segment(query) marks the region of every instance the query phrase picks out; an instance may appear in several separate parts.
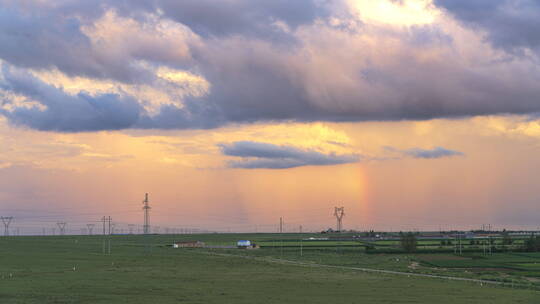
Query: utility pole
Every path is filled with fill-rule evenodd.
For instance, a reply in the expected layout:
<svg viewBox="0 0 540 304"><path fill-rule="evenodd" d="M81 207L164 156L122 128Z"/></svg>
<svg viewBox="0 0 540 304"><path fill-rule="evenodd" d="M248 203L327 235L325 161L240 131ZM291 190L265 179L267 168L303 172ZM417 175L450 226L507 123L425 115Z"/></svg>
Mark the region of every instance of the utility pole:
<svg viewBox="0 0 540 304"><path fill-rule="evenodd" d="M335 207L334 214L335 218L336 216L337 224L337 232L341 232L343 228L342 225L342 220L345 214L344 211L344 207Z"/></svg>
<svg viewBox="0 0 540 304"><path fill-rule="evenodd" d="M458 243L457 234L455 235L454 244L454 254L457 254L457 249Z"/></svg>
<svg viewBox="0 0 540 304"><path fill-rule="evenodd" d="M105 254L106 240L105 241L106 235L106 218L104 215L101 220L102 224L103 224L103 228L102 232L103 236L102 249L102 253Z"/></svg>
<svg viewBox="0 0 540 304"><path fill-rule="evenodd" d="M106 233L106 228L105 224L106 222L106 218L104 215L101 220L101 221L103 225L103 230L102 234L105 235Z"/></svg>
<svg viewBox="0 0 540 304"><path fill-rule="evenodd" d="M112 223L112 219L109 215L107 219L108 225L108 235L111 235L112 233L112 228L111 230Z"/></svg>
<svg viewBox="0 0 540 304"><path fill-rule="evenodd" d="M283 258L283 238L282 234L283 230L283 219L284 218L280 217L280 246L281 244L280 253L280 257Z"/></svg>
<svg viewBox="0 0 540 304"><path fill-rule="evenodd" d="M59 227L60 231L60 235L65 235L65 227L67 223L65 222L57 222L57 226Z"/></svg>
<svg viewBox="0 0 540 304"><path fill-rule="evenodd" d="M108 233L109 231L108 244L108 253L110 256L111 252L111 231L112 219L109 215L108 220L108 224L109 228Z"/></svg>
<svg viewBox="0 0 540 304"><path fill-rule="evenodd" d="M149 211L151 208L148 204L149 202L148 197L148 193L146 193L145 196L145 198L143 202L144 206L143 205L144 215L144 227L143 225L144 234L150 234L150 228L149 215Z"/></svg>
<svg viewBox="0 0 540 304"><path fill-rule="evenodd" d="M460 233L459 242L459 247L460 255L462 255L462 240L461 242L462 238L462 236Z"/></svg>
<svg viewBox="0 0 540 304"><path fill-rule="evenodd" d="M88 232L89 235L92 235L93 233L93 229L95 225L96 224L87 224Z"/></svg>
<svg viewBox="0 0 540 304"><path fill-rule="evenodd" d="M0 217L5 227L4 235L7 236L9 236L9 226L14 217L11 216L7 217L1 216L3 217Z"/></svg>
<svg viewBox="0 0 540 304"><path fill-rule="evenodd" d="M112 218L109 216L107 217L105 216L104 215L100 221L102 222L103 226L102 232L103 236L102 251L103 254L107 253L110 254L111 252L111 239L110 241L112 229L111 231L112 222Z"/></svg>

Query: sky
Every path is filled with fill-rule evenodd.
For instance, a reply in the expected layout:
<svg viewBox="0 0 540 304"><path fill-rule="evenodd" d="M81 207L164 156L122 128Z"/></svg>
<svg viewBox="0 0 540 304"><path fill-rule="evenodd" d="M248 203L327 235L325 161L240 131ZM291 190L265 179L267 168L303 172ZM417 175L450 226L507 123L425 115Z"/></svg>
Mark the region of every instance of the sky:
<svg viewBox="0 0 540 304"><path fill-rule="evenodd" d="M96 0L92 1L0 0L0 216L14 216L11 226L24 234L53 233L57 222L66 222L69 233L86 233L87 224L100 225L101 216L112 216L118 233L140 228L143 222L142 199L149 192L153 230L163 232L174 229L244 232L276 231L283 216L286 231L318 231L335 226L334 207L345 207L344 229L397 231L475 229L489 223L496 229L539 229L540 225L540 156L540 20L540 2L533 0L295 0L150 0L140 1Z"/></svg>

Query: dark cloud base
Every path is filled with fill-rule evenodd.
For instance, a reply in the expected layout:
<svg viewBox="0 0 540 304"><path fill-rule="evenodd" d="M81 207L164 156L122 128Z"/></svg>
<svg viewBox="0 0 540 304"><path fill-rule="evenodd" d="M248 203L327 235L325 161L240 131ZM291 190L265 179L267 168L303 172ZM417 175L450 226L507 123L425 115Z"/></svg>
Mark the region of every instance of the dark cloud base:
<svg viewBox="0 0 540 304"><path fill-rule="evenodd" d="M466 155L462 152L453 150L442 147L435 147L431 149L418 148L402 149L397 149L393 147L388 147L388 146L384 149L389 152L396 153L400 154L406 157L418 158L425 159L434 159L447 157L462 156Z"/></svg>
<svg viewBox="0 0 540 304"><path fill-rule="evenodd" d="M284 169L305 166L323 166L344 164L357 162L361 158L357 155L346 155L326 154L316 151L303 150L292 146L282 146L266 143L247 141L241 141L228 144L224 144L220 145L223 155L238 157L242 160L233 160L228 162L228 167L232 168L255 169Z"/></svg>

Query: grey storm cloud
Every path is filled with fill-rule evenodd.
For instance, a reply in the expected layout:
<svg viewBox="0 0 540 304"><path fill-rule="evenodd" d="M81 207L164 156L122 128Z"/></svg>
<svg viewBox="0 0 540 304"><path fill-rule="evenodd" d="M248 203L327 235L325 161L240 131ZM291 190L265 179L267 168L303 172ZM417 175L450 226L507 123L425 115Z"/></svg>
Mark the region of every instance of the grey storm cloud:
<svg viewBox="0 0 540 304"><path fill-rule="evenodd" d="M4 4L0 9L0 57L10 63L22 67L41 69L56 68L71 76L83 76L118 79L125 81L134 81L134 78L140 78L149 77L144 70L137 69L120 58L101 56L94 52L89 38L81 30L82 25L81 20L76 14L66 16L57 11L37 8L30 10L23 10L15 5L8 5Z"/></svg>
<svg viewBox="0 0 540 304"><path fill-rule="evenodd" d="M435 147L431 149L415 148L405 149L401 150L393 147L385 147L385 151L394 152L410 157L415 158L432 159L448 157L459 156L464 156L465 154L459 151L449 149L442 147Z"/></svg>
<svg viewBox="0 0 540 304"><path fill-rule="evenodd" d="M355 14L342 11L347 7L345 1L300 0L296 1L246 0L214 1L207 0L97 1L91 6L88 1L69 0L58 2L0 1L0 59L4 68L0 80L2 90L42 104L44 108L19 106L5 98L0 103L15 106L14 110L0 110L10 123L35 129L74 132L133 128L160 129L209 129L239 123L286 121L308 122L317 121L379 121L416 120L500 114L532 114L540 112L540 72L537 68L537 59L519 56L519 60L503 60L489 57L489 48L467 57L470 51L462 51L450 28L438 23L405 27L390 27L352 19ZM161 67L185 70L204 78L210 85L207 94L175 96L179 101L162 105L154 112L148 113L143 106L149 102L123 91L112 94L88 94L82 88L79 94L70 94L31 75L16 70L57 70L71 77L81 76L115 83L153 86L157 83L155 69ZM538 48L538 5L533 1L450 1L436 0L436 4L463 22L484 28L496 47ZM111 12L122 18L131 18L145 34L121 31L139 29L133 24L120 26L111 32L119 34L106 43L86 33ZM171 38L159 31L171 28L173 23L177 29Z"/></svg>
<svg viewBox="0 0 540 304"><path fill-rule="evenodd" d="M483 30L487 32L487 37L495 46L512 51L519 51L525 48L531 49L540 52L540 7L540 2L536 0L500 0L496 1L486 0L476 0L472 1L464 0L435 0L435 4L444 8L459 20Z"/></svg>
<svg viewBox="0 0 540 304"><path fill-rule="evenodd" d="M330 14L322 3L328 1L306 0L262 0L258 1L246 0L227 1L219 3L213 0L185 0L181 1L171 0L157 0L153 1L138 1L139 8L147 10L161 10L165 16L188 26L195 32L203 36L226 36L238 34L258 38L284 38L283 33L275 27L275 21L281 21L293 29L301 25L312 23L317 17L325 17Z"/></svg>
<svg viewBox="0 0 540 304"><path fill-rule="evenodd" d="M241 160L228 161L228 167L235 168L254 169L258 168L275 169L283 169L304 166L323 166L334 165L358 162L360 158L358 155L347 155L325 154L317 151L305 150L290 146L283 146L260 142L244 141L240 141L229 144L223 144L219 145L223 154L228 156L241 157Z"/></svg>
<svg viewBox="0 0 540 304"><path fill-rule="evenodd" d="M28 126L35 129L49 131L79 132L84 131L115 130L129 128L138 121L141 114L141 106L131 98L114 94L104 94L96 96L92 96L82 92L74 96L67 94L62 90L45 83L33 76L21 70L13 69L5 65L2 68L2 78L0 78L0 88L15 93L22 93L28 98L41 103L46 109L41 109L37 107L20 107L11 112L0 108L0 112L16 125Z"/></svg>
<svg viewBox="0 0 540 304"><path fill-rule="evenodd" d="M430 159L446 157L459 156L463 156L464 154L462 152L451 150L441 147L436 147L432 149L424 149L416 148L405 150L404 151L405 154L412 157L417 158L421 158Z"/></svg>

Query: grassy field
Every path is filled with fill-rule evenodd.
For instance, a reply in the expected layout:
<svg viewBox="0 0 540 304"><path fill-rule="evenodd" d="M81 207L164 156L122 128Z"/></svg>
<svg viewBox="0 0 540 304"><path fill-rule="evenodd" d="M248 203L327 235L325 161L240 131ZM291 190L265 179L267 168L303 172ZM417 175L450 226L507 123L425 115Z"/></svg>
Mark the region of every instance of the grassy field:
<svg viewBox="0 0 540 304"><path fill-rule="evenodd" d="M420 245L418 252L413 254L406 254L398 247L399 241L378 241L370 243L377 246L375 250L367 251L361 241L314 240L306 241L307 237L300 243L299 236L284 236L288 239L273 239L268 235L256 243L264 245L263 250L241 252L241 254L282 258L290 260L303 261L339 266L372 268L428 274L451 276L505 282L516 285L521 285L525 288L533 288L540 289L540 253L508 252L496 252L492 254L485 254L477 248L464 247L463 254L454 254L453 246L440 248L440 241L419 241ZM373 253L382 247L391 245L395 247L391 250L384 249L381 254ZM433 247L426 251L425 246ZM253 236L253 240L260 240Z"/></svg>
<svg viewBox="0 0 540 304"><path fill-rule="evenodd" d="M371 267L404 270L410 269L411 257L396 255L367 255L354 248L308 250L299 257L297 248L284 248L278 247L256 250L176 249L166 246L174 241L193 239L202 240L210 244L229 244L239 239L275 240L276 235L219 235L112 236L111 241L112 249L110 255L102 253L102 238L98 236L16 237L0 238L0 303L280 303L514 303L539 303L540 293L532 290L485 286L476 283L359 272L351 270L296 266L234 257L215 256L211 253L230 252L237 255L243 254L318 261L326 264L363 265ZM516 258L516 264L537 267L530 260Z"/></svg>

